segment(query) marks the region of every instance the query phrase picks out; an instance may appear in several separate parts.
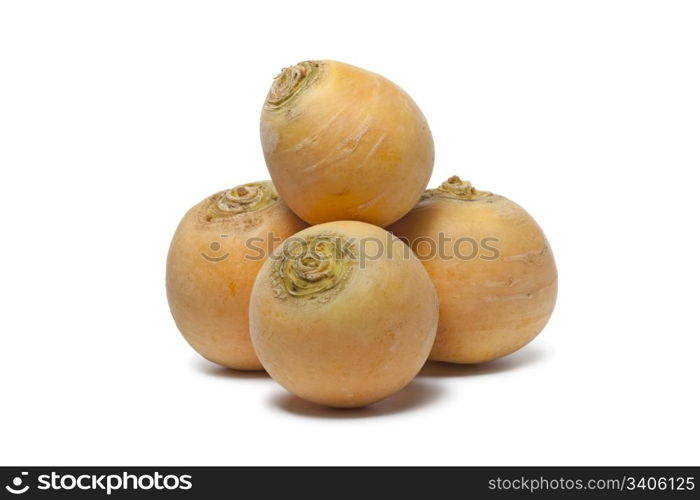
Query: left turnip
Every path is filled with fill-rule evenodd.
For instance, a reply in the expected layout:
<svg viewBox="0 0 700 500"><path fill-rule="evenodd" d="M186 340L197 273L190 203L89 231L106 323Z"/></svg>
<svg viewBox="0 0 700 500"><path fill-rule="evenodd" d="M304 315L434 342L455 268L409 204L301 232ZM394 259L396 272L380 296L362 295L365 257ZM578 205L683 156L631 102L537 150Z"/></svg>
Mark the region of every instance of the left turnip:
<svg viewBox="0 0 700 500"><path fill-rule="evenodd" d="M273 249L276 244L307 226L303 221L293 214L281 200L272 183L267 181L246 184L212 195L189 210L180 223L173 238L167 260L166 283L169 305L177 326L190 345L204 357L213 362L231 368L243 370L261 370L262 366L253 350L248 329L248 311L250 292L256 276L265 259L265 253Z"/></svg>

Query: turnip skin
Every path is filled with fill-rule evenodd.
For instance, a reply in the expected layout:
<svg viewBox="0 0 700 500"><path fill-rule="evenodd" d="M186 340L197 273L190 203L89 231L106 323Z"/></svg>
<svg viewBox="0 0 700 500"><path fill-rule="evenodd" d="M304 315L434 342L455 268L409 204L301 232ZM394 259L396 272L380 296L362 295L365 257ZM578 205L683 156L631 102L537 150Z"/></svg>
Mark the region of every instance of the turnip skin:
<svg viewBox="0 0 700 500"><path fill-rule="evenodd" d="M289 293L294 285L281 278L280 273L299 271L298 266L281 261L279 257L286 247L282 244L260 270L253 289L250 306L251 335L256 352L269 374L291 392L304 399L322 405L334 407L363 407L387 397L409 384L426 361L434 340L438 317L438 302L435 290L424 268L402 242L378 227L356 221L343 221L319 225L303 230L289 240L314 242L323 237L342 238L345 242L373 238L384 245L382 258L367 260L363 268L359 262L343 258L329 260L330 278L307 282L301 292ZM366 254L375 256L378 247L369 245ZM390 247L392 258L388 257Z"/></svg>
<svg viewBox="0 0 700 500"><path fill-rule="evenodd" d="M173 238L167 259L166 282L168 300L173 317L179 330L190 345L206 359L226 367L241 370L262 370L262 366L254 353L248 329L248 309L250 292L257 273L265 258L253 259L259 252L246 248L246 241L252 241L257 248L266 249L271 235L275 235L280 241L307 226L285 206L269 181L248 184L210 196L189 210L180 223ZM233 199L226 199L226 193L234 193ZM218 244L217 251L212 251L212 244ZM255 191L260 200L250 195ZM224 211L219 208L218 203L223 203ZM243 197L234 194L239 190Z"/></svg>
<svg viewBox="0 0 700 500"><path fill-rule="evenodd" d="M555 306L557 291L557 271L552 251L544 234L536 222L522 207L502 196L473 189L470 184L453 177L437 189L429 191L411 212L388 229L401 238L413 243L413 248L420 252L420 238L430 238L437 242L441 232L454 241L464 236L480 242L487 238L497 238L498 242L488 244L499 249L499 257L490 261L490 251L469 260L456 259L452 247L447 245L444 257L422 258L423 263L437 289L440 300L440 320L435 343L430 356L431 360L470 364L486 362L515 352L535 338L547 323Z"/></svg>
<svg viewBox="0 0 700 500"><path fill-rule="evenodd" d="M407 93L384 77L357 67L334 61L305 61L284 70L275 80L262 111L260 129L263 151L270 174L282 197L295 213L311 224L340 220L360 220L383 227L405 215L418 201L429 181L434 161L434 147L431 133L423 114Z"/></svg>

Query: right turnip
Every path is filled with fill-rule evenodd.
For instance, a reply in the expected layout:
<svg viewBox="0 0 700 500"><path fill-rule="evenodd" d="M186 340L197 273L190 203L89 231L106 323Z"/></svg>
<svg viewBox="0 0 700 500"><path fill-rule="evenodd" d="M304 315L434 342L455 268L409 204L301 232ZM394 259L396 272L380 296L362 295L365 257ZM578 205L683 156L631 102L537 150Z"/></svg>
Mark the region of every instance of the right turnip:
<svg viewBox="0 0 700 500"><path fill-rule="evenodd" d="M440 301L439 325L435 343L430 356L431 360L459 363L481 363L507 355L521 348L537 336L547 323L555 305L557 290L557 272L552 252L544 234L534 219L520 206L500 195L477 190L454 175L436 189L428 190L414 209L388 229L408 243L423 262L436 288Z"/></svg>

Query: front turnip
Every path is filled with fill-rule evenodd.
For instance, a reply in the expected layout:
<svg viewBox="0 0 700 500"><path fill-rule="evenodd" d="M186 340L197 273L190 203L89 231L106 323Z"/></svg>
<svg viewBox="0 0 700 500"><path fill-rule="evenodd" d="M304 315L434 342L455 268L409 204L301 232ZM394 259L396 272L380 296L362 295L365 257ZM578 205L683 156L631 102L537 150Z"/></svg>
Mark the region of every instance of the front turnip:
<svg viewBox="0 0 700 500"><path fill-rule="evenodd" d="M305 229L279 246L261 269L254 286L250 303L250 329L254 347L263 365L270 375L291 392L309 401L332 407L361 407L388 397L409 383L424 364L433 344L438 317L438 302L434 287L421 263L400 240L378 227L361 222L345 221L323 224Z"/></svg>

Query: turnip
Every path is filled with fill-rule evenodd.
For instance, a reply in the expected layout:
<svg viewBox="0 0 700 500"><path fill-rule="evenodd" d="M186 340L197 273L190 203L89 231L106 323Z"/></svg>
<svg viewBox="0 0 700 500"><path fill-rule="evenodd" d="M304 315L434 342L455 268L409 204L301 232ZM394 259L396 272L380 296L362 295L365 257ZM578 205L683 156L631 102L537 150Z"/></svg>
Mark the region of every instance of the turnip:
<svg viewBox="0 0 700 500"><path fill-rule="evenodd" d="M422 260L436 287L440 301L440 317L437 337L429 359L459 363L480 363L504 356L521 348L538 335L547 322L554 308L557 290L557 272L552 252L543 232L533 218L517 204L499 195L477 190L457 177L452 177L436 189L428 190L416 207L407 215L388 229L408 242Z"/></svg>
<svg viewBox="0 0 700 500"><path fill-rule="evenodd" d="M380 400L401 389L411 381L427 359L433 343L438 319L438 302L434 287L421 263L400 240L378 227L357 221L344 221L321 224L303 230L278 247L259 272L253 288L250 306L250 330L255 350L268 373L291 392L309 401L332 407L361 407Z"/></svg>
<svg viewBox="0 0 700 500"><path fill-rule="evenodd" d="M177 326L190 345L204 357L223 366L244 370L257 370L262 369L251 344L248 327L248 311L250 291L258 271L262 265L268 249L308 225L292 213L280 199L270 181L245 184L209 197L189 210L180 223L172 240L167 262L166 282L169 305Z"/></svg>
<svg viewBox="0 0 700 500"><path fill-rule="evenodd" d="M329 60L303 62L285 69L275 78L262 110L260 129L263 151L270 174L283 199L296 214L311 224L340 220L359 220L382 226L388 225L407 213L419 199L429 181L434 161L434 148L431 133L424 116L409 95L396 85L382 76L351 65Z"/></svg>

